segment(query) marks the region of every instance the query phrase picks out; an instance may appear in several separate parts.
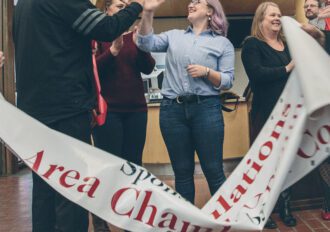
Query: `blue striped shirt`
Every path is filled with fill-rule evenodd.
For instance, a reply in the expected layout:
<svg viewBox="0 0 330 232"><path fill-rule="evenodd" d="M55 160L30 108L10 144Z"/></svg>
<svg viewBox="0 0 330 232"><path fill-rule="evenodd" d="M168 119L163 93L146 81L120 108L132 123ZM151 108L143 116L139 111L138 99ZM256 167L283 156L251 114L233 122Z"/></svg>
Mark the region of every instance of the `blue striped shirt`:
<svg viewBox="0 0 330 232"><path fill-rule="evenodd" d="M191 27L188 27L187 30L172 30L156 35L152 33L144 36L138 34L137 41L138 47L143 50L150 52L167 52L165 61L166 71L162 86L162 93L164 97L173 98L183 95L193 95L193 94L205 96L218 95L221 89L228 89L232 87L234 76L234 47L228 39L215 33L210 30L205 31L199 35L195 35ZM209 80L202 78L191 78L187 72L186 67L190 64L196 64L205 66L218 72L221 77L221 82L220 86L214 86Z"/></svg>

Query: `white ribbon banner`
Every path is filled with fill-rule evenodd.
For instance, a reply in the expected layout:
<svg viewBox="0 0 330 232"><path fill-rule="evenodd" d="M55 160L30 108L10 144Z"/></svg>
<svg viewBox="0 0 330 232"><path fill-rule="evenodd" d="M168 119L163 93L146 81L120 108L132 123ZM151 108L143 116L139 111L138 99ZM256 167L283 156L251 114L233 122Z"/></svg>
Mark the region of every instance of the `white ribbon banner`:
<svg viewBox="0 0 330 232"><path fill-rule="evenodd" d="M68 136L50 129L19 110L4 100L0 98L0 139L32 169L62 195L116 226L133 231L166 231L195 232L261 230L270 214L281 191L294 183L315 168L329 156L330 130L330 77L330 58L312 38L300 29L296 22L291 18L283 17L283 24L290 50L296 66L273 112L253 145L241 162L222 186L203 208L199 209L185 200L177 193L144 168L130 163Z"/></svg>

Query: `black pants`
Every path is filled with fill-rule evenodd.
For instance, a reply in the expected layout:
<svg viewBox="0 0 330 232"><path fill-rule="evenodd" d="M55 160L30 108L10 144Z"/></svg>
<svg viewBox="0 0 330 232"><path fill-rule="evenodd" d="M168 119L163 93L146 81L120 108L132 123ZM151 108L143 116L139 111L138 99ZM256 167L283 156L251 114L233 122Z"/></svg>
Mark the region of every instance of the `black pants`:
<svg viewBox="0 0 330 232"><path fill-rule="evenodd" d="M41 178L37 174L33 173L33 182L32 205L32 224L33 232L83 232L88 231L88 212L81 207L65 198L58 193ZM90 127L90 113L86 112L48 125L50 128L71 136L85 142L90 143L90 136L91 132Z"/></svg>
<svg viewBox="0 0 330 232"><path fill-rule="evenodd" d="M103 150L134 163L142 166L142 155L146 137L147 117L147 112L108 112L106 121L104 125L95 127L93 131L93 135L95 146ZM93 223L95 232L105 231L107 228L107 223L101 219L94 215L93 216Z"/></svg>
<svg viewBox="0 0 330 232"><path fill-rule="evenodd" d="M108 112L107 118L105 124L100 127L96 127L93 132L93 135L95 146L115 155L134 163L142 166L142 155L146 137L147 116L147 112Z"/></svg>

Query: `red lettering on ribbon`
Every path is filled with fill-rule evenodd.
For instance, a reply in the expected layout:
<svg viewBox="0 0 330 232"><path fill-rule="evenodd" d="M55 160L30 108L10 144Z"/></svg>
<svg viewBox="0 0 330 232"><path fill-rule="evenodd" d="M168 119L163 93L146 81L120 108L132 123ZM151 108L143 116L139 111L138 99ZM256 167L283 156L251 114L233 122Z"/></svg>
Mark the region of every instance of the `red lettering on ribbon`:
<svg viewBox="0 0 330 232"><path fill-rule="evenodd" d="M124 188L119 190L114 194L114 195L111 201L111 207L114 212L119 215L126 216L130 217L134 209L134 206L129 212L123 213L119 213L116 208L116 206L122 195L124 193L129 190L131 190L135 191L136 195L136 200L138 197L140 192L137 190L133 188Z"/></svg>

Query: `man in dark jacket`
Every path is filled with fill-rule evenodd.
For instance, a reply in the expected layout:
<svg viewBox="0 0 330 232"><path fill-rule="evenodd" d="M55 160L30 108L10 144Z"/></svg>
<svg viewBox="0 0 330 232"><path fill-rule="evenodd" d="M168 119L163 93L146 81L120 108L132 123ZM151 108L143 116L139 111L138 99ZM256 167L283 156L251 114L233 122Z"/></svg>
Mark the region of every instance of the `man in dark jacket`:
<svg viewBox="0 0 330 232"><path fill-rule="evenodd" d="M141 13L144 0L133 0L129 6L111 17L98 10L89 0L19 0L15 10L14 17L13 34L15 46L15 53L17 89L17 104L20 109L51 128L86 142L90 142L90 135L91 111L95 104L95 96L93 82L91 39L102 41L112 41L130 27ZM55 191L41 178L33 173L32 223L34 232L50 232L54 231L71 232L83 232L88 230L88 211L68 200ZM163 0L148 0L149 5Z"/></svg>

